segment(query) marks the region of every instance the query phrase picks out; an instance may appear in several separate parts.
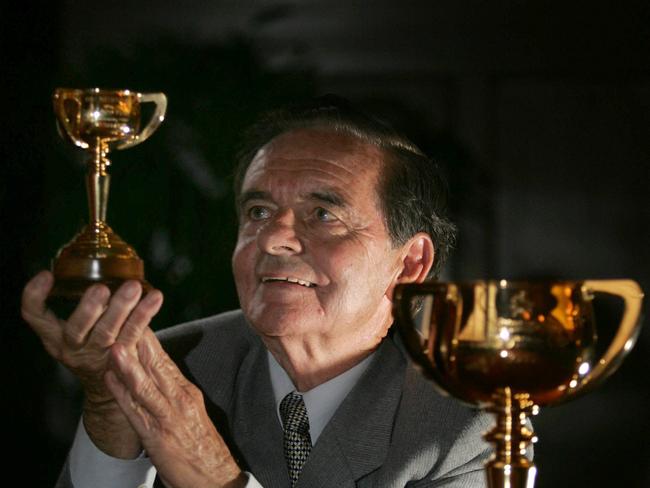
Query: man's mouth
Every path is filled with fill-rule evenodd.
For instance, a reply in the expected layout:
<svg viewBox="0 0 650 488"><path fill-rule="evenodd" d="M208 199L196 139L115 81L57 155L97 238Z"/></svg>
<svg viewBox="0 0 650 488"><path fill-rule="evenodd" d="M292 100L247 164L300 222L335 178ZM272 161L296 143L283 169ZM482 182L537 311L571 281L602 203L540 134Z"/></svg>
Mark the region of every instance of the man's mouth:
<svg viewBox="0 0 650 488"><path fill-rule="evenodd" d="M262 283L277 282L286 282L300 285L308 288L312 288L318 286L311 282L291 277L262 277Z"/></svg>

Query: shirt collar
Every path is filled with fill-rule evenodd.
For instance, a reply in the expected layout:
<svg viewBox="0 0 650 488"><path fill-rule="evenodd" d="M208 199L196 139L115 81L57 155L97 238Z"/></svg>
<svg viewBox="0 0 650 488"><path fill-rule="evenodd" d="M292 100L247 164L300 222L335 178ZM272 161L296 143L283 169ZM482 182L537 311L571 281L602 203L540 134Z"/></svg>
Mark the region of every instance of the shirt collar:
<svg viewBox="0 0 650 488"><path fill-rule="evenodd" d="M310 433L312 444L315 445L318 438L329 421L344 399L356 384L367 368L374 354L374 352L359 363L341 374L329 380L306 392L301 392L306 408L309 419ZM290 378L271 353L267 351L267 356L269 367L271 382L274 394L277 414L281 422L279 407L281 402L285 396L296 389Z"/></svg>

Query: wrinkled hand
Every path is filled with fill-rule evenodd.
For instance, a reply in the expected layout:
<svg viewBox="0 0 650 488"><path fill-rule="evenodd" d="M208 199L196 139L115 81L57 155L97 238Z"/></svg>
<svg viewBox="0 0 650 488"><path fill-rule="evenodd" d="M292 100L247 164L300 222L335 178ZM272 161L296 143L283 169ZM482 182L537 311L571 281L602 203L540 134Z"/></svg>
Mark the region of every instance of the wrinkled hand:
<svg viewBox="0 0 650 488"><path fill-rule="evenodd" d="M164 351L155 335L150 330L145 332L135 351L116 343L111 350L111 361L106 377L106 383L141 439L143 446L166 486L176 488L208 488L245 486L246 478L234 460L228 448L207 415L201 391L183 376L177 367Z"/></svg>
<svg viewBox="0 0 650 488"><path fill-rule="evenodd" d="M89 435L96 445L109 455L127 458L136 456L140 451L139 441L105 383L104 378L108 363L110 347L117 343L128 349L135 350L136 345L153 316L158 312L162 303L162 294L154 289L140 302L142 291L140 284L132 281L123 284L111 299L109 289L101 284L91 286L84 294L78 305L67 320L60 319L47 307L45 301L53 285L53 276L49 271L43 271L30 280L23 291L21 312L24 319L38 335L48 353L78 377L85 391L84 408L84 424Z"/></svg>

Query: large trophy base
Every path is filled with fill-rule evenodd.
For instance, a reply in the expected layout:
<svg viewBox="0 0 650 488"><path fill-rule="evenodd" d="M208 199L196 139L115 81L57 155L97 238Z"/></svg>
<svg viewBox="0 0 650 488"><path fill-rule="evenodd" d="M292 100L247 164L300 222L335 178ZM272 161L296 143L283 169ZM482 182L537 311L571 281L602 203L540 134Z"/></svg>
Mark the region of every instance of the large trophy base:
<svg viewBox="0 0 650 488"><path fill-rule="evenodd" d="M527 488L534 488L536 472L536 468L531 462L531 466L515 466L507 465L499 466L489 465L484 468L487 476L488 488L518 487Z"/></svg>
<svg viewBox="0 0 650 488"><path fill-rule="evenodd" d="M52 262L52 271L56 280L47 300L48 304L60 317L67 317L75 308L85 291L94 284L101 283L107 286L113 294L126 280L135 280L141 282L144 294L151 289L151 285L144 278L144 264L132 247L127 244L103 222L96 222L87 226L68 244L62 248Z"/></svg>

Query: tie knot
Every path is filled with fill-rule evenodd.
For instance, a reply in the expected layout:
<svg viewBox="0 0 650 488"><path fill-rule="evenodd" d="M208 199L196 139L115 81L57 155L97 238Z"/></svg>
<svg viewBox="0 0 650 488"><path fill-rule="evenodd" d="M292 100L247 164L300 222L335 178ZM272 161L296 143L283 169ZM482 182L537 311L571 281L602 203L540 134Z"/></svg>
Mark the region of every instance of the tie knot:
<svg viewBox="0 0 650 488"><path fill-rule="evenodd" d="M302 395L295 392L291 392L283 399L280 405L280 412L283 424L284 430L296 432L303 435L308 435L309 431L309 422L306 409Z"/></svg>

